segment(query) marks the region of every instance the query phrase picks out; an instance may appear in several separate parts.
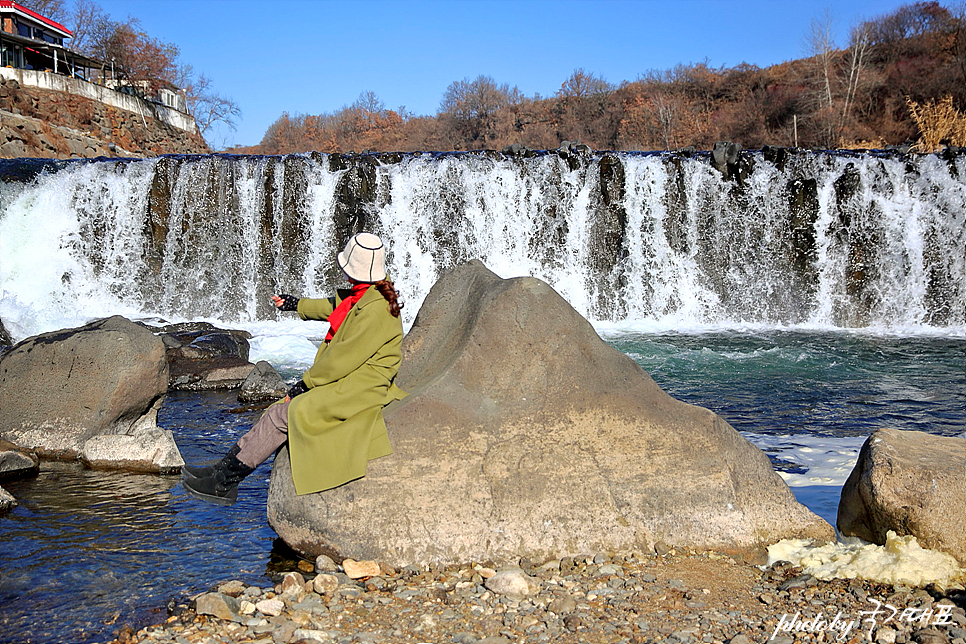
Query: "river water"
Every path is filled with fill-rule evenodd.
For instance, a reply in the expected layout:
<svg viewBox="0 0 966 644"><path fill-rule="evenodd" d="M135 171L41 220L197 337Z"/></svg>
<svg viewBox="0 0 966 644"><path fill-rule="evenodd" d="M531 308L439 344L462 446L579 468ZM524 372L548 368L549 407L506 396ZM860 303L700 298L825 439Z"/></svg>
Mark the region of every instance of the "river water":
<svg viewBox="0 0 966 644"><path fill-rule="evenodd" d="M966 157L801 152L777 163L751 151L740 182L724 180L704 156L602 152L576 162L551 153L515 160L489 154L214 156L83 162L0 161L0 318L15 340L111 314L174 321L202 319L252 332L252 360L266 359L292 381L310 364L324 327L277 319L267 297L277 291L312 296L328 293L342 281L332 259L350 230L365 227L388 241L392 274L407 300L403 321L407 329L439 272L467 259L478 258L503 278L530 274L548 282L598 329L604 339L636 360L672 396L716 411L768 455L801 501L833 524L839 493L864 439L879 426L966 437ZM230 578L264 583L281 554L264 516L269 466L265 464L243 483L240 503L228 508L200 504L183 494L178 478L88 471L69 463L45 463L36 479L3 483L21 504L0 519L0 642L108 641L122 624L140 625L165 618L165 606ZM217 457L255 420L228 394L171 393L159 416L190 463Z"/></svg>

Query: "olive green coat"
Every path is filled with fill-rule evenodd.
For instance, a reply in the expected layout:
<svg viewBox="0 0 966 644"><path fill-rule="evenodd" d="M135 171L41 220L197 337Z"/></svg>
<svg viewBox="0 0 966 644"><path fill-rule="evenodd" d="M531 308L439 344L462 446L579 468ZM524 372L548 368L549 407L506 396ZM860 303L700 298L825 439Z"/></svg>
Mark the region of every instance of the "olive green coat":
<svg viewBox="0 0 966 644"><path fill-rule="evenodd" d="M289 447L295 490L300 495L329 489L365 475L368 461L391 453L382 407L406 395L393 384L401 359L402 324L400 319L390 314L387 302L375 287L370 287L352 308L328 345L321 345L311 368L302 375L308 391L292 399L288 409ZM325 299L299 299L298 314L305 320L326 320L343 297L341 292L337 297Z"/></svg>

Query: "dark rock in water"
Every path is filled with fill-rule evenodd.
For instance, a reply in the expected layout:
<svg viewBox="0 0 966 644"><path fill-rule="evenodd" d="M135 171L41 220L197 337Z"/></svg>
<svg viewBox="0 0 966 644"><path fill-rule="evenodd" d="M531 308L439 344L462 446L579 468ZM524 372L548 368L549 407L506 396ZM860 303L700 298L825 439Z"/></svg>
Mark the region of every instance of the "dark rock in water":
<svg viewBox="0 0 966 644"><path fill-rule="evenodd" d="M627 214L624 207L626 189L625 185L626 181L624 166L616 155L606 154L599 161L599 188L603 207L590 225L588 233L589 244L593 250L588 259L588 264L594 274L610 274L616 266L626 259L628 253L626 246ZM613 306L607 294L601 293L598 298L598 305L602 307Z"/></svg>
<svg viewBox="0 0 966 644"><path fill-rule="evenodd" d="M813 269L818 256L815 227L820 211L820 207L817 181L812 178L801 178L788 182L786 190L788 196L789 212L790 216L789 225L791 236L791 261L805 292L812 293L818 288L817 274Z"/></svg>
<svg viewBox="0 0 966 644"><path fill-rule="evenodd" d="M251 374L254 368L252 363L233 356L220 357L195 360L175 360L170 363L170 378L169 385L171 389L198 391L239 388Z"/></svg>
<svg viewBox="0 0 966 644"><path fill-rule="evenodd" d="M220 329L207 322L193 322L166 326L156 330L166 346L166 355L169 366L169 385L172 390L200 390L231 389L240 387L253 371L254 367L248 360L250 349L249 340L252 336L246 331Z"/></svg>
<svg viewBox="0 0 966 644"><path fill-rule="evenodd" d="M62 330L31 337L19 343L0 358L0 436L22 448L34 450L41 457L74 457L88 459L99 466L131 468L148 471L166 471L179 468L183 463L171 433L157 428L157 413L167 389L168 371L163 342L145 327L117 315L78 328Z"/></svg>
<svg viewBox="0 0 966 644"><path fill-rule="evenodd" d="M340 179L336 191L336 202L334 206L333 219L336 225L335 235L341 246L354 234L363 230L368 230L371 205L376 199L377 174L375 158L361 158L350 166ZM341 269L334 265L329 276L334 282ZM297 267L301 270L302 263ZM293 269L292 274L297 273Z"/></svg>
<svg viewBox="0 0 966 644"><path fill-rule="evenodd" d="M939 154L940 158L946 161L951 175L955 178L959 179L959 171L956 161L957 157L966 155L966 147L959 147L951 145L947 145Z"/></svg>
<svg viewBox="0 0 966 644"><path fill-rule="evenodd" d="M845 167L840 175L833 183L837 208L840 212L840 222L846 227L850 226L851 222L851 216L853 209L848 207L850 201L854 199L860 189L862 180L861 174L854 163L848 163Z"/></svg>
<svg viewBox="0 0 966 644"><path fill-rule="evenodd" d="M556 151L559 156L566 160L571 170L578 169L587 160L592 156L593 150L588 146L575 141L563 141Z"/></svg>
<svg viewBox="0 0 966 644"><path fill-rule="evenodd" d="M892 144L885 146L884 150L897 153L901 155L909 154L915 142L908 141L901 144Z"/></svg>
<svg viewBox="0 0 966 644"><path fill-rule="evenodd" d="M501 151L503 155L511 157L520 157L529 158L535 156L535 152L531 149L518 143L515 143L504 147Z"/></svg>
<svg viewBox="0 0 966 644"><path fill-rule="evenodd" d="M0 345L12 345L12 341L11 337L6 329L3 324L2 320L0 320Z"/></svg>
<svg viewBox="0 0 966 644"><path fill-rule="evenodd" d="M713 167L726 176L730 176L732 168L737 165L741 149L740 145L727 141L719 141L714 144L711 154L711 162Z"/></svg>
<svg viewBox="0 0 966 644"><path fill-rule="evenodd" d="M160 329L159 333L168 348L168 355L189 360L231 356L247 361L249 356L251 334L242 330L228 330L220 329L207 322L192 322L165 326Z"/></svg>
<svg viewBox="0 0 966 644"><path fill-rule="evenodd" d="M544 282L533 278L501 279L476 260L447 271L428 294L404 343L399 385L411 395L385 410L393 454L369 463L367 476L323 493L296 496L286 448L275 457L267 508L269 523L284 541L306 557L321 554L383 561L393 566L461 561L546 561L581 552L644 552L660 541L679 547L720 550L745 555L761 553L765 546L788 536L833 541L834 529L797 502L764 454L713 412L672 399L631 359L601 340L588 322Z"/></svg>
<svg viewBox="0 0 966 644"><path fill-rule="evenodd" d="M244 382L238 395L238 401L246 403L263 402L277 400L285 396L289 387L275 369L267 361L259 361Z"/></svg>
<svg viewBox="0 0 966 644"><path fill-rule="evenodd" d="M20 479L35 476L39 470L39 460L36 455L29 451L19 448L14 444L0 438L0 481Z"/></svg>
<svg viewBox="0 0 966 644"><path fill-rule="evenodd" d="M766 145L761 148L762 155L765 161L774 164L779 171L784 171L785 166L788 159L788 153L785 148L774 146L768 146Z"/></svg>
<svg viewBox="0 0 966 644"><path fill-rule="evenodd" d="M856 536L873 543L884 544L889 530L900 536L914 535L921 546L950 553L966 566L966 475L966 439L937 436L921 432L881 429L871 434L863 445L855 466L843 487L837 517L837 526L843 535Z"/></svg>
<svg viewBox="0 0 966 644"><path fill-rule="evenodd" d="M720 141L715 144L711 153L711 165L720 172L726 180L734 181L739 186L743 186L746 178L751 175L754 168L754 163L751 157L747 155L741 155L741 146L735 143L724 141Z"/></svg>

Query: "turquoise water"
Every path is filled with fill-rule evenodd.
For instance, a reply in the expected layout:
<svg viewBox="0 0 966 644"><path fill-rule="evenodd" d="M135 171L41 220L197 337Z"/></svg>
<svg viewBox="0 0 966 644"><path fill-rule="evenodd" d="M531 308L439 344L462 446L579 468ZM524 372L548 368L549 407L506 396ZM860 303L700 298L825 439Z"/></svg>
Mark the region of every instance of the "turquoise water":
<svg viewBox="0 0 966 644"><path fill-rule="evenodd" d="M769 331L757 333L654 334L612 333L607 338L617 348L631 356L666 391L678 399L713 410L766 453L801 502L835 527L841 488L867 435L883 427L966 438L966 339L959 337L928 337L896 338L849 332Z"/></svg>
<svg viewBox="0 0 966 644"><path fill-rule="evenodd" d="M0 642L96 642L110 640L123 623L137 626L164 620L166 604L231 578L267 584L275 535L266 524L265 511L269 467L266 463L244 482L239 503L229 508L201 504L185 496L177 478L87 471L73 464L46 464L38 478L3 484L21 503L0 522ZM651 334L608 331L606 337L615 347L633 357L662 387L678 399L712 409L767 452L803 503L832 522L839 491L864 437L883 425L956 437L966 433L966 339L957 337L892 338L841 332L824 333L786 331L690 334ZM254 422L255 413L233 413L237 405L232 394L175 393L168 397L158 421L173 432L187 461L196 462L216 457ZM280 357L289 370L299 367Z"/></svg>
<svg viewBox="0 0 966 644"><path fill-rule="evenodd" d="M771 331L759 333L662 334L614 333L607 338L615 347L631 356L662 388L676 398L711 409L726 418L739 431L756 434L798 434L834 438L864 436L884 426L954 437L966 431L966 338L935 337L893 338L842 332Z"/></svg>

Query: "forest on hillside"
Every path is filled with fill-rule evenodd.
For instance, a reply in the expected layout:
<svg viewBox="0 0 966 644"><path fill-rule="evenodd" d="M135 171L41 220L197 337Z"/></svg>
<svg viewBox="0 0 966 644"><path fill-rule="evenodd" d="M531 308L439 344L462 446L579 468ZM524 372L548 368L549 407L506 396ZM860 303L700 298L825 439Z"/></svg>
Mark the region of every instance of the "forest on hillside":
<svg viewBox="0 0 966 644"><path fill-rule="evenodd" d="M935 0L905 5L888 14L852 26L847 48L835 48L830 15L814 20L806 35L810 57L763 68L747 64L716 68L704 63L681 65L669 70L645 72L636 80L614 85L580 68L564 81L554 97L526 97L518 90L484 75L450 84L435 116L418 116L387 109L375 92L364 92L355 103L331 114L282 114L268 129L259 145L231 150L240 153L281 154L314 150L324 152L501 149L514 143L535 149L554 149L564 141L578 141L598 150L674 150L689 146L709 150L719 140L735 141L748 150L766 145L814 148L880 148L907 145L926 152L944 145L966 146L966 1L945 7Z"/></svg>

